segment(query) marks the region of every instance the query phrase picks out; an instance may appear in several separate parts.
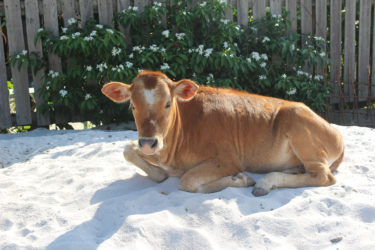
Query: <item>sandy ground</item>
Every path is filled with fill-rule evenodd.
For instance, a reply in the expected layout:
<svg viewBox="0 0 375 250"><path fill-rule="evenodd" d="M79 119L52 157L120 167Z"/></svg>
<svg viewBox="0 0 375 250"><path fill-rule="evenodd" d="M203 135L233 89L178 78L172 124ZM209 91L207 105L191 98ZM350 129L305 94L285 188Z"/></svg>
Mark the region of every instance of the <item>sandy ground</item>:
<svg viewBox="0 0 375 250"><path fill-rule="evenodd" d="M213 194L193 194L178 190L178 178L170 178L159 185L145 177L143 172L123 159L122 150L129 141L138 138L135 131L107 131L93 130L71 131L51 131L40 129L25 134L0 135L0 161L4 166L0 170L0 249L176 249L346 249L375 249L375 151L375 129L337 126L343 135L346 145L345 160L336 173L337 183L329 187L289 189L274 190L265 197L254 197L251 193L252 188L229 188ZM259 180L262 176L249 173L254 179Z"/></svg>

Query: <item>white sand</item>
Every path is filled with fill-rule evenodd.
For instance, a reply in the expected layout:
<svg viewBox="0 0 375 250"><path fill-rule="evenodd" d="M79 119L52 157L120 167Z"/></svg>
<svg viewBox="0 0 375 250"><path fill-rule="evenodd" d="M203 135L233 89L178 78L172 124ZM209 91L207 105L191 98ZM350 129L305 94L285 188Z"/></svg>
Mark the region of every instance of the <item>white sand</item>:
<svg viewBox="0 0 375 250"><path fill-rule="evenodd" d="M144 177L144 173L123 159L122 151L127 142L136 138L137 134L131 131L113 132L92 130L82 131L56 131L38 130L24 134L0 135L0 159L6 168L0 169L0 249L181 249L349 249L375 249L375 129L339 126L346 142L346 153L344 161L336 174L337 184L329 187L273 190L269 195L257 198L251 195L251 188L228 188L220 192L211 194L193 194L178 190L178 178L170 178L159 185ZM249 174L258 181L262 175Z"/></svg>

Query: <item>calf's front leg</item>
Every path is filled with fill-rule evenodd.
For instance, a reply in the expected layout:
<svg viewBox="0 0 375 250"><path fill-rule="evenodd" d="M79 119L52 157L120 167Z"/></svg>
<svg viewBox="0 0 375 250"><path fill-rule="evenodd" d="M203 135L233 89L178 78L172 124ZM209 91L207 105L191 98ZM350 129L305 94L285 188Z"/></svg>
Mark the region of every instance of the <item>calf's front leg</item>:
<svg viewBox="0 0 375 250"><path fill-rule="evenodd" d="M141 156L141 154L138 148L137 141L131 141L130 143L126 145L123 154L126 160L132 163L136 166L143 170L148 176L151 179L156 182L161 182L168 178L168 175L166 171L159 167L150 164L144 160Z"/></svg>
<svg viewBox="0 0 375 250"><path fill-rule="evenodd" d="M179 189L190 192L204 193L208 193L217 192L222 190L228 187L247 187L255 184L255 181L241 171L240 167L236 166L221 166L222 163L220 163L214 160L210 160L202 163L191 169L186 172L181 178L180 182Z"/></svg>

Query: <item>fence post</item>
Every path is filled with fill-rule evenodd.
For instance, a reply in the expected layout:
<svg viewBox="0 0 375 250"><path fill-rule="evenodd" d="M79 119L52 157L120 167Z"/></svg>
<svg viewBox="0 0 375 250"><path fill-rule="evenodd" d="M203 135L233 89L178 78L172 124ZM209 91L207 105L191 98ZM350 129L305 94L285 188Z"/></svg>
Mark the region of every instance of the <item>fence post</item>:
<svg viewBox="0 0 375 250"><path fill-rule="evenodd" d="M341 40L342 35L341 28L341 18L342 0L331 0L330 5L330 57L331 61L330 72L330 76L332 87L332 91L330 101L332 103L338 103L340 94L341 82L341 48L342 48L341 44L342 38Z"/></svg>
<svg viewBox="0 0 375 250"><path fill-rule="evenodd" d="M356 9L356 1L346 1L345 12L345 21L344 56L344 93L345 99L348 99L348 101L353 101L354 92L353 85L355 83L356 75L355 61L356 57L355 46L356 39L355 38L355 31Z"/></svg>
<svg viewBox="0 0 375 250"><path fill-rule="evenodd" d="M281 15L282 13L282 1L280 0L270 0L270 11L272 15Z"/></svg>
<svg viewBox="0 0 375 250"><path fill-rule="evenodd" d="M38 31L40 27L39 16L39 11L38 2L33 0L25 0L25 7L26 29L27 33L28 47L30 52L37 52L42 58L43 56L42 46L40 40L35 45L34 41ZM39 90L43 87L43 82L42 78L45 73L45 68L41 68L36 74L33 70L32 74L34 82L34 95L37 107L41 105L40 104L49 100L45 100L39 96ZM37 122L38 126L45 126L50 124L49 117L37 111Z"/></svg>
<svg viewBox="0 0 375 250"><path fill-rule="evenodd" d="M316 26L315 33L317 37L322 37L324 40L324 51L326 54L326 47L327 27L327 0L316 0L316 7L315 5L316 11L315 10L316 16ZM326 72L326 70L327 66L325 62L323 66L319 63L318 63L316 71L318 75L319 74L323 76Z"/></svg>
<svg viewBox="0 0 375 250"><path fill-rule="evenodd" d="M249 21L248 12L249 5L249 1L247 0L237 0L237 6L238 24L242 26L247 26Z"/></svg>
<svg viewBox="0 0 375 250"><path fill-rule="evenodd" d="M254 0L254 2L253 15L254 19L259 19L265 16L266 1L262 0Z"/></svg>
<svg viewBox="0 0 375 250"><path fill-rule="evenodd" d="M369 73L370 67L370 44L371 10L371 0L360 0L360 11L359 30L358 63L358 84L359 94L358 92L359 101L367 100L368 96Z"/></svg>
<svg viewBox="0 0 375 250"><path fill-rule="evenodd" d="M286 9L289 13L289 21L291 22L291 26L290 31L295 32L297 32L297 0L286 0Z"/></svg>
<svg viewBox="0 0 375 250"><path fill-rule="evenodd" d="M113 27L113 21L112 23L113 17L113 5L112 0L99 0L98 3L99 22L102 24L108 25L112 27Z"/></svg>
<svg viewBox="0 0 375 250"><path fill-rule="evenodd" d="M30 103L27 68L23 64L19 71L17 66L12 66L11 69L14 86L14 90L16 106L16 116L18 125L22 125L31 124L32 120ZM23 27L22 23L21 12L20 0L4 0L5 8L5 15L7 19L6 25L7 29L9 49L9 54L13 55L17 53L21 53L25 48Z"/></svg>
<svg viewBox="0 0 375 250"><path fill-rule="evenodd" d="M4 49L3 38L3 34L0 34L0 129L8 128L12 125L10 113L9 96L9 94L7 86L7 76L5 60ZM0 23L0 28L1 26L1 21Z"/></svg>
<svg viewBox="0 0 375 250"><path fill-rule="evenodd" d="M84 27L88 19L92 18L93 16L93 4L91 0L79 0L79 5L81 20L81 26Z"/></svg>

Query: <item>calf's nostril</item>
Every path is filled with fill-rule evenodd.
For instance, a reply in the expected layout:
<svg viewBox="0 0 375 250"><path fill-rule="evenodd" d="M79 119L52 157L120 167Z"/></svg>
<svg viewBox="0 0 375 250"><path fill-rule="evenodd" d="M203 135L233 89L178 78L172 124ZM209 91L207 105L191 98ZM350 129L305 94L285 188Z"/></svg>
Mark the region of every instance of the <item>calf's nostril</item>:
<svg viewBox="0 0 375 250"><path fill-rule="evenodd" d="M138 142L140 148L144 147L147 143L151 149L152 148L156 147L157 143L158 143L157 139L139 139Z"/></svg>

